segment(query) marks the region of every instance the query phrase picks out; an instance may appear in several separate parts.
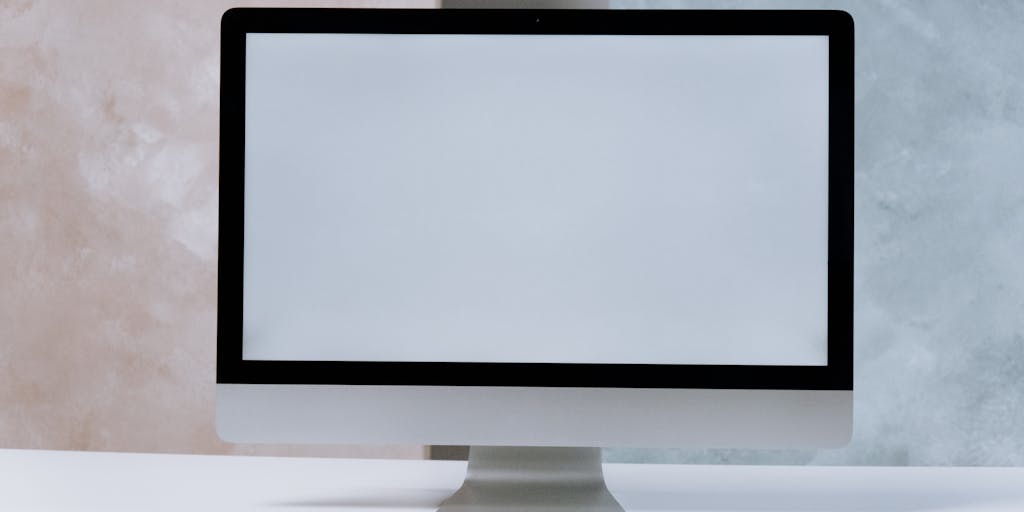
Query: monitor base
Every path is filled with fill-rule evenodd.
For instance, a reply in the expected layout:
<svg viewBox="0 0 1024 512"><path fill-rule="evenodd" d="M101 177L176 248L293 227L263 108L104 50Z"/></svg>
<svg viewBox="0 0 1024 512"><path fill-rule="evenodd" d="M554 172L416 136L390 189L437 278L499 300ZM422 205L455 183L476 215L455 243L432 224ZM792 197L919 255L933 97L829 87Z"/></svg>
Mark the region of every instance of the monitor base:
<svg viewBox="0 0 1024 512"><path fill-rule="evenodd" d="M464 484L439 507L438 512L468 512L475 511L498 512L563 512L570 511L623 512L623 508L606 487L602 469L600 448L520 447L484 447L474 446L470 448L467 474Z"/></svg>

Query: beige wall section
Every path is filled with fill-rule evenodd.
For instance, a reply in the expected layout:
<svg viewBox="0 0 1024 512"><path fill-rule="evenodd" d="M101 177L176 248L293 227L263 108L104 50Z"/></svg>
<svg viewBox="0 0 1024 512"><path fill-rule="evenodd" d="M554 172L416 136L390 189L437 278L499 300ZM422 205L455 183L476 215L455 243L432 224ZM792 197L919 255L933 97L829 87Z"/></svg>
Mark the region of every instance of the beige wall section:
<svg viewBox="0 0 1024 512"><path fill-rule="evenodd" d="M218 440L213 426L215 337L219 16L227 7L270 3L197 0L0 1L0 447L122 451L422 457L423 447L299 447L231 445ZM434 0L399 2L304 2L303 6L434 6Z"/></svg>

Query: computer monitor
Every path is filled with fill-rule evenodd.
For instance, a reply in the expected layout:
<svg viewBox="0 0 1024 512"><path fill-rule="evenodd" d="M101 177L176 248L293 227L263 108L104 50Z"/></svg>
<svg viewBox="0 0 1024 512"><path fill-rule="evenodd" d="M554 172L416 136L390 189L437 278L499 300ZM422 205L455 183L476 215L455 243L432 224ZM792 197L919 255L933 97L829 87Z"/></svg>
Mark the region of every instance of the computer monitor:
<svg viewBox="0 0 1024 512"><path fill-rule="evenodd" d="M222 19L217 428L223 439L245 442L472 444L470 476L486 474L491 461L531 467L600 467L597 447L830 447L846 444L852 425L853 20L842 11L624 11L232 9Z"/></svg>

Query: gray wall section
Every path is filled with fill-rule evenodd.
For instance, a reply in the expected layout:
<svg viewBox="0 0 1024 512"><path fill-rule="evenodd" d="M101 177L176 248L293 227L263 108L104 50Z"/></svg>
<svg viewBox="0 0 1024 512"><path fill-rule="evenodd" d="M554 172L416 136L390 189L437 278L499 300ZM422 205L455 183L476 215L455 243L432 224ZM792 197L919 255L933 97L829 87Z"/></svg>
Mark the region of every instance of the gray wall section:
<svg viewBox="0 0 1024 512"><path fill-rule="evenodd" d="M606 457L613 461L721 463L900 465L1024 465L1024 2L1017 0L989 1L944 0L876 1L617 1L614 8L842 8L856 19L856 133L855 422L853 442L845 449L813 451L679 450L608 450Z"/></svg>

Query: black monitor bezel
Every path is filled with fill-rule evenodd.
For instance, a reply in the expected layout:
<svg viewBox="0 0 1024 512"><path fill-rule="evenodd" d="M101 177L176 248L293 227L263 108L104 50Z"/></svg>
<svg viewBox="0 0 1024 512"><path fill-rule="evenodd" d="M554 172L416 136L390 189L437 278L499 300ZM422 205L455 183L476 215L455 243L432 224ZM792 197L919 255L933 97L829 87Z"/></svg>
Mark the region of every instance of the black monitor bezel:
<svg viewBox="0 0 1024 512"><path fill-rule="evenodd" d="M630 11L616 10L457 10L241 8L226 11L221 23L220 190L217 351L217 383L449 386L581 387L834 390L853 390L853 20L846 12L789 10L760 11L702 10ZM245 33L283 33L518 34L699 35L829 35L829 77L828 364L824 366L785 366L515 363L285 361L244 360L242 350L242 304L243 262Z"/></svg>

